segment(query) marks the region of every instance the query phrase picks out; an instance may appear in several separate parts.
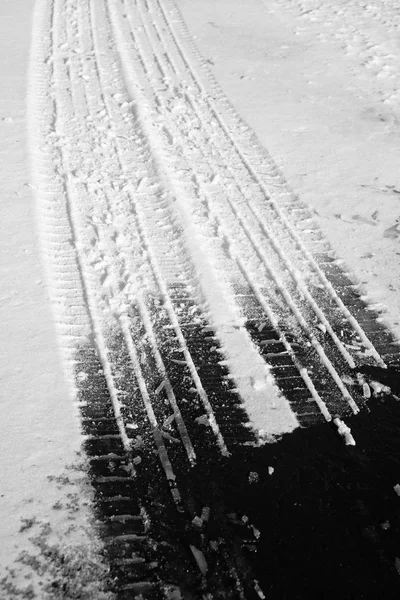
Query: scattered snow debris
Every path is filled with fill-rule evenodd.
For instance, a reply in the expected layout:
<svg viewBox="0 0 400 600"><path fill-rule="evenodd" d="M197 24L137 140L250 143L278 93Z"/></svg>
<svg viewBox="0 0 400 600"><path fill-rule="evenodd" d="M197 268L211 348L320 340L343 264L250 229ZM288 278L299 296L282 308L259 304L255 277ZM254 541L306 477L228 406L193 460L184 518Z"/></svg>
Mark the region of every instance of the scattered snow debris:
<svg viewBox="0 0 400 600"><path fill-rule="evenodd" d="M209 415L205 414L195 418L195 422L200 425L208 426L210 425L209 421L208 416Z"/></svg>
<svg viewBox="0 0 400 600"><path fill-rule="evenodd" d="M380 394L390 394L391 392L391 388L377 381L373 380L374 381L371 381L369 385L371 386L374 392L374 395L377 396Z"/></svg>
<svg viewBox="0 0 400 600"><path fill-rule="evenodd" d="M199 549L192 545L190 545L190 548L200 570L203 575L206 575L208 568L208 566L204 555Z"/></svg>
<svg viewBox="0 0 400 600"><path fill-rule="evenodd" d="M275 339L271 339L267 340L262 340L260 343L261 346L265 346L279 343L279 340Z"/></svg>
<svg viewBox="0 0 400 600"><path fill-rule="evenodd" d="M203 522L207 522L209 520L210 514L210 507L206 506L207 507L203 507L202 512L201 519L202 517Z"/></svg>
<svg viewBox="0 0 400 600"><path fill-rule="evenodd" d="M400 497L400 484L396 484L393 489L394 489L394 490L399 497Z"/></svg>
<svg viewBox="0 0 400 600"><path fill-rule="evenodd" d="M345 442L346 445L350 445L355 446L356 444L355 440L351 434L351 429L338 417L333 418L333 423L337 426L339 435L344 438Z"/></svg>
<svg viewBox="0 0 400 600"><path fill-rule="evenodd" d="M128 423L124 426L128 429L133 429L131 430L138 429L139 426L135 423Z"/></svg>
<svg viewBox="0 0 400 600"><path fill-rule="evenodd" d="M248 480L249 478L249 483L254 483L258 482L259 478L259 476L257 472L250 472L249 475Z"/></svg>
<svg viewBox="0 0 400 600"><path fill-rule="evenodd" d="M348 375L343 375L341 378L344 384L352 386L355 385L355 382L353 378ZM362 384L361 382L360 385Z"/></svg>
<svg viewBox="0 0 400 600"><path fill-rule="evenodd" d="M175 419L175 415L173 414L166 418L163 424L163 428L166 428L170 426L174 420Z"/></svg>
<svg viewBox="0 0 400 600"><path fill-rule="evenodd" d="M155 393L158 394L163 390L166 384L165 380L163 380L161 384L156 388Z"/></svg>
<svg viewBox="0 0 400 600"><path fill-rule="evenodd" d="M363 397L366 398L370 398L371 396L371 391L370 387L367 383L363 383Z"/></svg>
<svg viewBox="0 0 400 600"><path fill-rule="evenodd" d="M386 521L381 524L381 528L384 530L388 530L390 527L391 526L389 521Z"/></svg>
<svg viewBox="0 0 400 600"><path fill-rule="evenodd" d="M242 520L244 523L248 523L249 519L246 515L244 515L242 516Z"/></svg>
<svg viewBox="0 0 400 600"><path fill-rule="evenodd" d="M171 353L183 353L185 352L185 348L184 347L180 347L178 348L172 349Z"/></svg>
<svg viewBox="0 0 400 600"><path fill-rule="evenodd" d="M175 359L171 359L171 363L172 362L179 365L187 365L187 362L184 360Z"/></svg>
<svg viewBox="0 0 400 600"><path fill-rule="evenodd" d="M203 525L203 521L201 517L195 516L192 520L192 522L193 526L200 529Z"/></svg>
<svg viewBox="0 0 400 600"><path fill-rule="evenodd" d="M144 442L142 437L138 435L135 439L131 441L131 444L133 448L138 449L143 447L144 446Z"/></svg>
<svg viewBox="0 0 400 600"><path fill-rule="evenodd" d="M353 345L354 344L349 344L345 343L344 345L347 349L351 349L357 351L361 350L360 349L359 346Z"/></svg>
<svg viewBox="0 0 400 600"><path fill-rule="evenodd" d="M133 458L133 461L132 461L134 465L138 465L142 462L142 458L139 456L135 456L137 457Z"/></svg>
<svg viewBox="0 0 400 600"><path fill-rule="evenodd" d="M271 466L270 467L269 465L268 470L269 475L272 475L273 474L275 469Z"/></svg>
<svg viewBox="0 0 400 600"><path fill-rule="evenodd" d="M146 534L150 529L151 525L151 521L146 509L142 506L140 509L140 513Z"/></svg>
<svg viewBox="0 0 400 600"><path fill-rule="evenodd" d="M261 533L255 526L251 525L251 526L253 533L254 537L257 539L259 539L261 535Z"/></svg>
<svg viewBox="0 0 400 600"><path fill-rule="evenodd" d="M318 323L317 327L324 333L322 334L326 334L326 326L322 323Z"/></svg>
<svg viewBox="0 0 400 600"><path fill-rule="evenodd" d="M130 475L135 475L135 469L133 464L128 464L130 465L121 465L121 469L128 473ZM132 462L134 463L134 460ZM135 464L139 464L137 463L135 463Z"/></svg>
<svg viewBox="0 0 400 600"><path fill-rule="evenodd" d="M258 328L258 332L262 332L266 325L266 323L264 322L260 324Z"/></svg>
<svg viewBox="0 0 400 600"><path fill-rule="evenodd" d="M189 392L192 393L198 394L196 393L198 392L196 388L192 387L190 389L189 387Z"/></svg>
<svg viewBox="0 0 400 600"><path fill-rule="evenodd" d="M218 547L218 542L214 540L211 540L209 544L211 549L214 551L217 551Z"/></svg>
<svg viewBox="0 0 400 600"><path fill-rule="evenodd" d="M164 586L163 591L166 600L183 600L183 597L179 588L175 586L171 585L166 585L168 586Z"/></svg>
<svg viewBox="0 0 400 600"><path fill-rule="evenodd" d="M166 439L174 443L179 443L179 440L168 433L162 430L161 431L161 435Z"/></svg>
<svg viewBox="0 0 400 600"><path fill-rule="evenodd" d="M82 382L86 380L88 378L88 374L85 372L82 371L78 373L77 376L78 381Z"/></svg>

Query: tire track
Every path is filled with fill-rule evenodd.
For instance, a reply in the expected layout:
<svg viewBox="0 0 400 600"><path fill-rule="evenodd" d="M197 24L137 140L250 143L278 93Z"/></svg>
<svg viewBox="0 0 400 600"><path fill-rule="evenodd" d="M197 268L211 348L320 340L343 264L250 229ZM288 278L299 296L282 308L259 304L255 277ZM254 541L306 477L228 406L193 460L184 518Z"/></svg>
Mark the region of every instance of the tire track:
<svg viewBox="0 0 400 600"><path fill-rule="evenodd" d="M145 401L146 410L150 421L157 432L156 426L157 426L152 409L153 401L152 403L146 389L142 374L139 369L138 365L138 361L134 347L129 341L128 333L126 323L124 329L124 337L126 345L128 346L131 362L135 365L136 379L140 382L141 394ZM179 325L176 316L173 311L172 305L168 298L166 291L160 283L160 277L157 276L157 270L154 266L154 261L150 260L153 264L154 276L164 296L165 303L168 304L167 309L171 321L179 340ZM164 457L164 465L166 464L167 468L165 468L167 479L171 482L175 482L175 475L170 464L169 459L165 458L167 454L160 435L158 434L157 444L159 448L160 457ZM192 360L191 369L191 373L195 381L196 386L200 396L202 396L203 404L208 401L200 380L196 374L194 365ZM181 503L181 499L177 488L173 487L173 495L178 509L182 510ZM192 359L186 350L185 355L187 362ZM146 252L150 255L150 250L148 247ZM182 344L184 339L180 339ZM211 415L211 409L208 414ZM196 551L200 554L200 551Z"/></svg>
<svg viewBox="0 0 400 600"><path fill-rule="evenodd" d="M186 285L186 306L182 302L182 289L173 296L167 289L150 245L138 212L129 220L130 234L126 244L121 237L128 236L128 230L119 228L119 216L127 217L135 206L134 194L114 189L110 182L115 177L120 180L125 176L121 155L113 141L119 134L110 124L119 121L111 112L104 83L104 72L116 73L115 65L99 64L87 86L88 70L82 60L98 60L99 50L83 47L78 25L90 16L81 3L79 7L73 2L59 0L50 5L54 37L47 51L54 68L47 82L53 95L52 113L56 135L63 142L60 146L60 171L65 193L63 198L69 219L65 232L70 236L65 242L77 249L75 257L85 304L89 313L88 345L77 351L77 338L73 358L84 426L88 436L85 446L98 496L98 508L104 522L113 583L120 594L167 592L170 565L179 561L180 573L183 564L197 586L204 588L210 553L222 555L217 565L223 576L234 574L237 590L242 589L242 578L234 564L242 542L226 539L210 549L205 533L195 533L202 526L190 524L196 515L188 515L188 498L182 499L180 489L185 489L185 470L196 461L196 455L170 383L171 362L181 365L182 361L171 359L168 365L158 348L156 332L152 326L152 297L156 297L183 354L199 402L196 410L207 409L206 422L190 428L202 429L202 434L197 436L197 446L202 449L202 439L206 439L211 448L209 429L215 433L223 456L227 451L205 389L221 381L221 368L218 361L200 378L181 329L182 319L194 320L194 309L198 310L194 277ZM152 545L152 538L146 535L145 507L150 485L154 478L159 479L159 469L150 457L154 444L164 473L164 483L155 496L164 509L168 506L167 493L175 507L168 534L173 541L174 521L179 521L178 530L193 531L189 537L199 538L196 543L175 541L174 549L180 558L168 557L161 551L168 568L158 568L154 574L154 561L141 557L124 559L125 542ZM158 402L154 376L157 370L173 412L166 412L165 403ZM191 269L188 260L176 265L176 251L170 262L180 274ZM229 388L225 394L225 408L239 401ZM176 446L175 427L179 430L187 456L185 461L181 445ZM205 348L198 331L193 340L197 349ZM99 21L99 13L90 13L98 20L92 29L99 31L105 25ZM141 469L143 446L146 450L146 467ZM157 196L152 199L153 208L164 201ZM218 570L212 585L221 586ZM137 469L148 473L142 483ZM148 344L140 338L144 326ZM154 532L155 537L165 538L165 532ZM150 272L152 276L150 290L146 274ZM110 85L117 87L118 81L115 75ZM142 276L135 280L131 274L139 272ZM93 353L90 349L90 336L94 343ZM176 465L180 468L179 476L174 473ZM138 135L141 148L146 144ZM139 197L145 207L144 193ZM84 155L89 149L91 153L87 160ZM138 154L143 162L149 157ZM156 509L151 504L150 511L153 515ZM133 316L131 305L137 305ZM148 373L155 363L155 372ZM136 346L142 349L140 357ZM208 460L216 458L209 453Z"/></svg>
<svg viewBox="0 0 400 600"><path fill-rule="evenodd" d="M262 222L260 218L256 213L254 206L250 206L250 212L257 217L259 226L263 229L263 233L269 238L271 248L278 256L285 269L289 271L292 281L292 286L290 292L289 306L294 313L291 301L291 297L296 297L297 292L301 297L305 297L312 311L318 319L318 323L312 323L312 329L316 325L324 330L324 339L326 333L330 336L334 344L341 354L344 360L339 367L339 372L343 372L347 368L353 368L355 364L354 360L348 350L349 346L355 347L354 344L365 345L367 351L377 360L378 364L384 364L382 359L375 349L359 324L347 308L315 260L305 246L298 235L279 210L274 204L274 209L278 214L286 227L290 235L296 243L301 252L303 263L305 258L308 262L308 271L315 272L319 279L319 287L323 286L325 294L322 299L325 306L329 302L336 305L336 311L329 306L331 319L338 329L338 333L335 332L325 316L323 311L318 305L303 282L298 270L294 269L289 260L285 255L274 237L265 224L267 221ZM330 365L330 360L323 357L323 363L327 363L327 367L342 396L347 399L353 411L357 412L358 408L348 391L343 384L339 375ZM154 62L157 66L158 71L164 78L168 65L161 65L161 57L166 55L166 45L164 45L163 52L159 51L157 59ZM334 350L329 342L328 343L323 339L324 350L333 357L334 363L338 361L337 357ZM166 62L171 66L171 76L176 76L177 70L170 57ZM350 326L350 334L343 343L339 338L339 334L342 339L346 333L346 328L343 324L343 320L346 320L347 330ZM315 338L308 327L308 336L311 337L311 343L318 346L319 342ZM251 166L244 161L246 166L256 180L259 179ZM195 76L191 76L197 86L199 94L203 91ZM156 30L156 35L153 35L153 39L161 40L160 32ZM142 55L141 60L143 65L145 60L146 50L142 51ZM148 31L150 24L145 28L148 39L150 40L150 35ZM139 13L142 19L145 11L139 9ZM187 99L187 105L193 105L192 99ZM269 201L269 195L264 191L264 198ZM186 66L190 68L188 60L183 57ZM200 126L206 131L205 120ZM152 67L146 66L147 73L150 73ZM180 149L184 153L185 144L183 143ZM184 80L184 76L180 72L180 80ZM161 8L162 13L165 21L165 11ZM299 262L298 257L299 252L297 251L296 261ZM153 89L157 89L157 84L153 84ZM153 18L155 10L153 5L152 14ZM182 47L178 48L182 55ZM196 159L196 156L192 156L192 161ZM220 188L220 193L223 194L223 190ZM141 2L135 4L139 6ZM197 111L197 115L202 111ZM213 178L215 178L215 173L213 173ZM253 232L256 231L253 226ZM176 37L172 38L176 41ZM338 307L341 311L337 311ZM371 321L370 315L368 318ZM168 26L168 19L166 23ZM159 98L157 101L159 105ZM204 156L200 158L203 160Z"/></svg>
<svg viewBox="0 0 400 600"><path fill-rule="evenodd" d="M263 146L259 142L247 124L239 117L214 78L207 63L198 51L179 11L173 0L169 0L167 4L182 38L199 64L205 80L209 82L213 91L212 101L221 107L221 112L232 120L236 137L239 142L245 157L252 157L249 164L253 171L253 177L265 186L263 202L257 206L258 210L272 209L269 213L264 212L266 222L274 216L280 220L297 247L306 257L311 268L318 276L333 302L339 308L366 348L369 356L373 357L377 362L381 362L380 354L388 356L388 362L392 361L398 353L395 340L383 327L374 325L375 319L379 318L379 314L359 315L357 321L347 308L346 303L355 312L363 313L368 308L365 302L361 301L351 281L338 266L339 263L317 227L313 224L309 210L291 191ZM272 176L265 178L263 162ZM279 184L273 183L273 174L278 174ZM346 327L341 332L341 337L346 338ZM374 348L374 345L379 346L380 355ZM313 238L316 233L318 240L317 244ZM365 334L364 329L367 331L372 343ZM351 335L348 340L351 345ZM275 194L278 186L279 193Z"/></svg>
<svg viewBox="0 0 400 600"><path fill-rule="evenodd" d="M258 151L260 155L257 162L261 163L261 157L272 163L265 151L255 139L253 134L234 112L232 107L224 96L221 90L211 74L208 64L196 50L177 7L173 2L169 2L171 12L174 16L174 21L179 24L183 38L188 40L194 55L198 60L206 78L210 83L216 97L211 97L214 103L219 102L230 115L234 115L233 121L236 126L235 134L246 149L246 141L243 137L243 132L249 133L252 137L253 147L253 156ZM290 224L278 204L274 202L269 189L263 187L265 205L272 204L275 212L301 251L309 261L310 265L320 278L322 283L326 286L330 296L342 310L369 350L374 351L371 343L363 333L362 329L349 312L345 306L304 244L292 224ZM247 159L240 147L236 144L221 119L221 126L225 131L227 137L231 137L232 144L236 149L254 180L262 185L262 177ZM308 229L311 220L308 209L303 205L292 201L295 213L305 212L303 219ZM317 232L321 238L322 236L315 226L301 234L307 239L307 233ZM258 213L249 197L249 205L253 213ZM262 224L264 231L268 231L266 218ZM374 356L378 363L382 360L375 351ZM197 78L197 85L200 92L202 85ZM186 65L190 68L189 60L184 58ZM167 21L166 11L162 9L163 15ZM180 50L184 57L184 50L180 44ZM285 186L281 185L281 192L285 192ZM261 211L262 206L256 208ZM298 213L294 218L298 220ZM172 36L176 42L176 36ZM211 109L215 109L212 105Z"/></svg>
<svg viewBox="0 0 400 600"><path fill-rule="evenodd" d="M336 376L336 380L339 384L339 385L342 389L342 391L344 391L344 395L347 396L354 411L357 411L357 408L355 404L352 400L350 396L346 390L344 390L344 387L341 383L336 374L333 375ZM286 298L289 302L289 305L292 305L291 307L293 308L293 304L292 304L290 296L289 297L286 293ZM183 144L181 147L181 151L184 152L183 148ZM222 227L219 223L219 229L222 229ZM274 277L275 281L276 284L276 277ZM227 241L228 245L229 245L229 240ZM317 345L315 340L314 343ZM142 56L142 60L143 62L143 58ZM304 327L304 323L303 321L303 325ZM224 237L227 238L227 236ZM266 262L265 259L264 262ZM250 235L251 237L251 232Z"/></svg>
<svg viewBox="0 0 400 600"><path fill-rule="evenodd" d="M199 236L192 223L191 208L186 213L182 213L181 207L192 200L193 195L182 175L182 179L178 185L174 178L173 195L174 209L178 220L184 223L187 247L190 252L196 269L202 276L201 293L208 303L212 318L217 319L223 324L218 329L218 334L228 362L228 368L236 375L235 384L247 407L257 393L254 389L249 389L249 378L266 382L269 376L268 370L256 351L249 342L248 336L243 328L243 320L238 313L237 308L232 302L229 291L224 285L227 274L232 268L232 261L223 261L224 270L219 270L216 275L214 264L209 262L202 248L204 244L215 243L215 235ZM166 178L170 177L170 168L165 175L166 165L170 164L173 157L163 153L161 143L148 125L153 119L157 123L157 113L151 112L147 114L148 99L141 91L149 86L146 78L130 69L128 65L139 63L146 67L146 59L141 56L131 55L132 47L131 29L127 27L126 21L131 21L130 12L125 13L127 18L112 4L110 4L111 15L122 63L126 65L124 72L131 97L139 95L141 108L145 114L140 116L154 149L161 148L157 165ZM178 162L182 162L178 154L176 158ZM259 401L265 403L259 393ZM282 411L287 409L282 404ZM286 411L290 422L290 414ZM175 207L179 202L180 208ZM249 357L244 361L244 356ZM151 105L148 110L152 111ZM242 351L238 352L239 347Z"/></svg>
<svg viewBox="0 0 400 600"><path fill-rule="evenodd" d="M260 442L245 411L252 396L263 400L262 412L272 419L277 399L283 415L291 414L291 429L296 419L270 383L270 372L304 424L317 423L319 413L328 422L336 412L346 413L344 398L354 413L359 409L341 378L355 360L336 330L339 317L361 336L357 339L376 358L373 347L324 274L291 223L292 200L285 215L266 192L266 185L251 161L262 163L257 147L250 160L239 146L243 139L234 113L204 90L162 2L138 0L132 4L89 0L38 0L35 19L35 61L31 78L31 143L43 232L42 237L68 374L82 417L82 425L110 572L110 587L121 599L140 594L149 598L224 596L230 589L234 598L264 598L252 571L252 555L260 535L245 514L230 509L235 503L225 493L221 475ZM315 277L300 278L297 268L309 263L322 284L321 301L314 300ZM267 229L269 206L280 219L283 229ZM327 309L326 295L339 308L339 316ZM268 165L266 180L277 182L274 166ZM326 385L328 374L337 388Z"/></svg>

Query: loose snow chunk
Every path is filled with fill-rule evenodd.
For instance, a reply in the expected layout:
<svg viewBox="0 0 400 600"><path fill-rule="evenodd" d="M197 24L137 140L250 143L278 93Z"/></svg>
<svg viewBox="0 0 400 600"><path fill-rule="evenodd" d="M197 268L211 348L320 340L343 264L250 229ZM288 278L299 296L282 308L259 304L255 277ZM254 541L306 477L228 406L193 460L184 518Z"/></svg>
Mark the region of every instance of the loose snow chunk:
<svg viewBox="0 0 400 600"><path fill-rule="evenodd" d="M202 528L203 524L203 520L199 516L195 516L192 520L192 523L194 527L198 528Z"/></svg>
<svg viewBox="0 0 400 600"><path fill-rule="evenodd" d="M371 396L371 391L370 387L367 383L363 383L363 397L366 398L370 398Z"/></svg>
<svg viewBox="0 0 400 600"><path fill-rule="evenodd" d="M166 384L165 380L163 380L160 385L159 385L155 391L156 394L160 393L165 386Z"/></svg>
<svg viewBox="0 0 400 600"><path fill-rule="evenodd" d="M396 557L395 562L395 566L398 573L400 576L400 558Z"/></svg>
<svg viewBox="0 0 400 600"><path fill-rule="evenodd" d="M88 374L86 372L82 371L80 371L77 376L77 380L81 382L84 381L86 381L88 378Z"/></svg>
<svg viewBox="0 0 400 600"><path fill-rule="evenodd" d="M326 334L326 326L322 323L320 323L316 326L325 334Z"/></svg>
<svg viewBox="0 0 400 600"><path fill-rule="evenodd" d="M390 394L391 392L391 388L377 381L371 381L370 384L374 392L374 395L378 395L382 393L385 394Z"/></svg>
<svg viewBox="0 0 400 600"><path fill-rule="evenodd" d="M270 467L269 465L268 470L269 475L272 475L273 474L275 469L271 466Z"/></svg>
<svg viewBox="0 0 400 600"><path fill-rule="evenodd" d="M205 414L195 418L195 422L200 425L204 425L207 426L210 424L209 421L208 416L209 415Z"/></svg>
<svg viewBox="0 0 400 600"><path fill-rule="evenodd" d="M203 575L206 575L208 568L207 562L203 553L193 545L190 545L190 548L197 563L200 570Z"/></svg>
<svg viewBox="0 0 400 600"><path fill-rule="evenodd" d="M187 365L187 362L184 360L175 359L171 359L171 363L172 362L179 365Z"/></svg>
<svg viewBox="0 0 400 600"><path fill-rule="evenodd" d="M174 443L179 443L179 440L171 435L169 433L162 430L161 429L161 433L162 437Z"/></svg>
<svg viewBox="0 0 400 600"><path fill-rule="evenodd" d="M163 424L163 428L166 428L170 426L174 420L175 419L175 415L173 414L166 418Z"/></svg>
<svg viewBox="0 0 400 600"><path fill-rule="evenodd" d="M351 434L351 429L338 417L333 418L333 423L337 426L339 435L344 438L345 442L346 445L350 445L355 446L356 444L355 440Z"/></svg>
<svg viewBox="0 0 400 600"><path fill-rule="evenodd" d="M394 489L395 493L400 497L400 484L396 484L393 489Z"/></svg>
<svg viewBox="0 0 400 600"><path fill-rule="evenodd" d="M126 426L127 429L138 429L138 425L135 423L127 423Z"/></svg>
<svg viewBox="0 0 400 600"><path fill-rule="evenodd" d="M255 581L254 584L254 588L258 595L261 599L261 600L265 600L266 598L266 597L262 591L257 581Z"/></svg>

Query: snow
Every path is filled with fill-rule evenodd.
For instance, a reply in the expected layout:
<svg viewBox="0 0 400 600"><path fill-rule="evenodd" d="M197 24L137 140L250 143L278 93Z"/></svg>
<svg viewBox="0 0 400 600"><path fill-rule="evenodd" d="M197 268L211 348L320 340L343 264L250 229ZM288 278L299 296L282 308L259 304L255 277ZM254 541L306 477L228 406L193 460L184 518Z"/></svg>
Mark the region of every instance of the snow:
<svg viewBox="0 0 400 600"><path fill-rule="evenodd" d="M399 132L400 50L397 37L398 9L396 2L371 0L366 6L354 1L314 2L243 0L177 0L179 6L198 47L222 89L271 154L295 192L313 208L315 220L372 302L384 309L383 318L400 337L400 229ZM38 173L29 174L26 101L33 4L22 0L2 0L0 11L0 76L3 84L0 99L0 224L0 316L4 341L0 348L0 377L2 385L1 486L0 501L1 527L0 566L10 566L23 548L33 552L29 528L20 532L22 519L35 519L39 526L50 522L55 542L59 542L71 523L90 523L90 494L82 475L62 489L53 484L78 458L82 440L76 406L62 370L66 359L66 347L60 352L55 327L88 336L86 320L75 317L67 327L63 312L52 314L49 295L56 294L56 284L46 285L47 274L43 265L45 226L37 223L34 202ZM139 114L153 117L154 106L144 100L146 89L128 72L126 77L136 100L132 103L116 81L108 116L92 88L92 112L76 147L65 137L52 136L51 153L63 142L72 168L68 181L72 191L90 211L86 237L75 241L86 251L86 269L97 277L105 316L117 316L125 334L128 330L125 313L141 279L156 280L159 274L145 266L147 249L129 265L128 250L135 241L130 235L126 209L132 184L126 165L115 178L114 163L105 159L117 136L128 141L136 122L129 121L129 109L139 104ZM266 437L290 431L299 425L286 400L276 391L267 366L251 346L233 305L229 304L229 288L237 272L223 270L230 262L202 223L200 202L189 202L193 189L209 189L218 195L224 190L210 170L200 174L195 182L186 180L175 163L176 180L170 185L161 177L167 191L160 200L174 201L199 278L210 283L206 299L212 323L210 333L218 332L228 367L235 372L235 383L255 428ZM202 138L189 128L186 139L178 129L170 131L154 118L150 137L162 160L162 143L187 144L187 156L193 158ZM144 203L158 195L159 181L140 169L135 174L135 192L143 193ZM196 391L203 400L206 412L197 422L213 429L223 453L227 452L200 381L194 376ZM89 551L99 543L83 528L65 539ZM163 110L176 116L188 110L181 98L163 96ZM75 517L67 509L55 510L54 505L66 506L66 496L83 489ZM108 266L112 259L124 272L135 271L120 289ZM143 393L147 397L139 359L131 341L127 343ZM224 220L230 211L221 204L215 214L220 240L225 239ZM348 427L338 418L333 419L348 446L356 444ZM194 369L184 341L180 340L183 357L174 359L175 364ZM113 83L105 73L114 59L103 55L102 71L108 93ZM203 554L194 545L191 549L203 575L208 567ZM119 413L118 393L104 362L115 407ZM256 215L236 212L243 224L255 224ZM333 376L354 411L358 411L341 380ZM163 439L178 441L163 430L157 442L166 457ZM168 479L176 479L167 457L163 463ZM181 421L177 408L162 426ZM315 390L315 400L328 421L329 413ZM379 381L369 383L375 393L388 391ZM259 239L250 225L247 235L258 249ZM173 404L169 383L165 378L155 392L166 389ZM326 335L330 326L320 314L319 329ZM306 293L299 273L292 270L300 292ZM253 261L248 277L258 276L259 262ZM194 461L194 451L181 430L189 457ZM98 346L107 354L101 332L96 331ZM109 119L121 109L127 112L118 122ZM62 89L65 110L70 109L67 89ZM92 156L87 156L94 138L100 142ZM338 340L344 357L352 367L350 354ZM121 435L128 449L130 441L121 422ZM106 185L110 206L98 193ZM107 233L114 218L115 244ZM316 340L314 345L329 369L329 364ZM125 26L113 14L122 38ZM85 62L80 78L88 77L89 66ZM125 44L121 50L130 61L129 47ZM370 387L364 383L364 397L370 398ZM164 214L161 209L159 230L164 228ZM148 403L149 420L157 424ZM104 44L99 30L95 44ZM58 76L65 68L59 58ZM302 378L309 382L308 372L303 369ZM138 32L140 43L145 44L143 32ZM142 218L143 227L155 224ZM229 255L235 256L236 248L231 245ZM109 0L111 14L117 4ZM76 221L83 217L77 209Z"/></svg>
<svg viewBox="0 0 400 600"><path fill-rule="evenodd" d="M337 417L333 418L333 422L336 426L338 431L338 433L344 440L346 445L356 446L356 443L351 433L351 429L344 423L344 421Z"/></svg>

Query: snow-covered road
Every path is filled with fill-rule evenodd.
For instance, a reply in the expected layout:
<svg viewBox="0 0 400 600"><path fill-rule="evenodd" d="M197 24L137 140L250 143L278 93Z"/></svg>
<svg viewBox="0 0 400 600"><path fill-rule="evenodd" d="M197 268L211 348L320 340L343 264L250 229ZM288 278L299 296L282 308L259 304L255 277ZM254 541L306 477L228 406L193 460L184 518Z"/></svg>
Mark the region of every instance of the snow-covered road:
<svg viewBox="0 0 400 600"><path fill-rule="evenodd" d="M251 557L263 534L247 517L259 500L240 507L227 494L233 472L249 495L268 486L258 472L245 470L270 455L262 446L301 427L315 427L329 443L356 444L345 422L364 411L373 391L383 391L352 375L355 367L366 364L381 367L398 363L399 347L342 264L340 243L333 248L336 230L324 228L318 204L311 210L294 191L268 151L268 135L275 131L271 150L279 146L285 106L273 129L263 128L259 101L265 91L261 77L249 114L241 108L244 96L206 53L210 47L217 62L225 50L221 44L201 38L208 25L220 31L224 18L240 22L244 2L193 4L168 0L37 0L34 9L28 92L28 136L40 245L71 403L79 409L87 463L113 588L122 597L192 597L198 587L203 597L264 598L258 579L263 576ZM272 9L292 27L297 16L282 3L252 1L241 28L261 36ZM299 63L287 56L285 82ZM347 209L336 204L335 221L346 221ZM365 226L370 219L360 211L352 221ZM252 58L237 51L231 62L242 58L248 69ZM325 90L324 75L314 70L313 80ZM276 55L265 59L277 78ZM321 179L315 178L314 191L322 197ZM278 115L277 98L268 100ZM224 32L229 44L235 45L231 33ZM262 144L246 121L253 122ZM357 18L354 5L350 3L350 17ZM330 187L327 206L334 206ZM314 122L317 127L322 114L318 110ZM333 16L326 20L337 29ZM394 325L393 311L387 321Z"/></svg>

